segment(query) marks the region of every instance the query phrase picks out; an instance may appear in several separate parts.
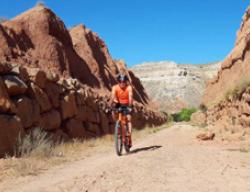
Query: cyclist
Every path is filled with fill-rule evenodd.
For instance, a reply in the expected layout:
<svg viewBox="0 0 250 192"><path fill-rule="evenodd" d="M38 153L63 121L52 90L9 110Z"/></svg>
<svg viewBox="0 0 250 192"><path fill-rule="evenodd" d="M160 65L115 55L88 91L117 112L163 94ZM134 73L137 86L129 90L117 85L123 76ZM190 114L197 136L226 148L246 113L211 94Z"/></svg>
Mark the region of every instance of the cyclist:
<svg viewBox="0 0 250 192"><path fill-rule="evenodd" d="M120 107L126 107L128 110L127 118L128 120L128 125L130 141L130 147L132 146L131 135L132 130L131 115L133 103L133 93L131 85L129 85L129 80L126 74L121 74L117 76L118 84L113 86L112 89L112 93L110 103L112 107L112 108L117 109ZM113 112L113 116L114 120L117 119L117 113Z"/></svg>

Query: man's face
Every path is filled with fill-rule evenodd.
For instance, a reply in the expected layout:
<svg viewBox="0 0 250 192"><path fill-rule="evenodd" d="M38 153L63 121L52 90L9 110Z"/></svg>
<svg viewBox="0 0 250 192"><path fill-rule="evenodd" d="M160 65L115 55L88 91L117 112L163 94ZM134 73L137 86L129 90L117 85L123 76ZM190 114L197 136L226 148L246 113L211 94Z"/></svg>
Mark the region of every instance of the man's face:
<svg viewBox="0 0 250 192"><path fill-rule="evenodd" d="M127 84L126 81L120 81L119 84L120 87L122 88L126 87Z"/></svg>

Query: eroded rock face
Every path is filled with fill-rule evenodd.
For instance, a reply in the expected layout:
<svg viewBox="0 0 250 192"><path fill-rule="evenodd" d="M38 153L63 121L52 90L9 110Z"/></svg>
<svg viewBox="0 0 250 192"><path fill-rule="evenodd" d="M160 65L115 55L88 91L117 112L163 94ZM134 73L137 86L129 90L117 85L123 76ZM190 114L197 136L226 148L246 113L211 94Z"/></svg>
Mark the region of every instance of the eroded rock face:
<svg viewBox="0 0 250 192"><path fill-rule="evenodd" d="M8 76L4 76L4 81L7 88L7 90L10 96L14 96L24 94L26 91L28 87L26 85L19 77L15 76L14 76L6 75Z"/></svg>
<svg viewBox="0 0 250 192"><path fill-rule="evenodd" d="M117 68L114 62L109 53L108 49L103 40L98 37L96 33L93 32L81 24L71 29L70 32L71 38L72 36L73 45L76 51L81 58L86 61L92 73L97 77L101 87L111 89L112 85L114 85L116 81L115 80L115 76L118 72Z"/></svg>
<svg viewBox="0 0 250 192"><path fill-rule="evenodd" d="M249 63L250 59L250 51L249 53L250 45L250 6L246 12L243 18L241 26L238 32L236 41L235 46L231 52L222 63L221 68L217 75L208 85L206 89L205 93L203 97L203 103L209 105L215 103L224 99L226 94L234 89L238 86L242 86L242 84L249 82L250 67Z"/></svg>
<svg viewBox="0 0 250 192"><path fill-rule="evenodd" d="M5 152L10 152L10 154L13 150L13 148L16 143L19 136L20 135L23 133L23 128L20 120L17 116L7 115L2 115L1 113L0 118L0 157L2 157L7 153Z"/></svg>
<svg viewBox="0 0 250 192"><path fill-rule="evenodd" d="M45 113L41 114L41 118L39 124L40 127L46 130L52 130L60 128L61 124L61 118L60 114L56 109L55 111L54 109L50 111Z"/></svg>
<svg viewBox="0 0 250 192"><path fill-rule="evenodd" d="M100 39L96 33L94 33L83 25L78 25L70 30L70 34L72 38L73 44L76 51L81 58L85 60L91 70L92 73L97 77L101 87L110 90L113 85L117 83L116 78L119 73L124 73L128 75L134 91L134 96L135 100L141 103L146 104L148 103L148 97L145 91L143 86L138 78L134 74L131 70L128 70L124 61L122 60L115 60L114 62L110 55L107 47L102 39Z"/></svg>
<svg viewBox="0 0 250 192"><path fill-rule="evenodd" d="M0 60L5 61L11 61L15 63L18 63L24 66L36 67L46 71L51 71L60 75L71 76L79 79L83 83L87 84L93 87L99 87L99 83L96 77L91 73L89 68L85 61L75 52L70 35L63 22L49 9L40 5L27 11L11 20L4 22L0 27L0 41L1 45L0 54Z"/></svg>
<svg viewBox="0 0 250 192"><path fill-rule="evenodd" d="M86 131L84 127L83 128L83 123L79 120L75 119L71 119L69 120L65 123L65 127L66 131L71 138L84 138L86 135Z"/></svg>
<svg viewBox="0 0 250 192"><path fill-rule="evenodd" d="M12 113L16 111L16 108L14 104L11 100L8 94L6 86L4 83L3 79L0 76L0 112L7 112Z"/></svg>
<svg viewBox="0 0 250 192"><path fill-rule="evenodd" d="M40 118L40 108L38 103L33 99L31 99L26 96L21 96L23 97L18 98L15 103L16 103L17 109L17 115L20 117L23 127L27 128L32 126L35 123L39 122Z"/></svg>
<svg viewBox="0 0 250 192"><path fill-rule="evenodd" d="M201 102L201 100L205 87L207 81L214 76L215 76L220 65L220 63L207 64L201 65L189 65L177 64L174 62L163 61L161 62L152 62L140 64L132 68L132 71L139 77L149 96L154 102L154 105L159 107L162 110L172 113L176 112L185 107L198 107Z"/></svg>
<svg viewBox="0 0 250 192"><path fill-rule="evenodd" d="M50 72L51 74L55 74L61 77L70 77L78 79L82 83L87 85L93 88L102 89L101 91L108 94L112 87L116 82L116 77L120 71L116 63L112 58L103 40L99 38L97 34L88 29L83 25L79 25L73 28L69 32L66 28L62 20L58 17L49 9L41 5L39 5L6 22L0 24L0 42L1 46L0 53L0 60L4 62L6 61L29 67L29 74L40 88L44 88L47 79L59 79L50 75L46 79L42 71ZM145 92L142 92L142 87L131 71L131 81L136 83L134 85L136 92L136 101L147 103L147 97ZM0 70L0 72L9 70L7 65L3 65ZM24 81L26 79L20 78Z"/></svg>

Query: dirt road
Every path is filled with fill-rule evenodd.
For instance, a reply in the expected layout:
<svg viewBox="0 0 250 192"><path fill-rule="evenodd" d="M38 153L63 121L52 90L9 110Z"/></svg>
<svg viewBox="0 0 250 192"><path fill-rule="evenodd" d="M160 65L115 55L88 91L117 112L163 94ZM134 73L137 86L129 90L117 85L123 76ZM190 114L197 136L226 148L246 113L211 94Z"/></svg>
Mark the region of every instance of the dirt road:
<svg viewBox="0 0 250 192"><path fill-rule="evenodd" d="M127 191L144 192L159 192L163 191L176 192L250 192L250 152L242 148L240 143L225 144L213 141L201 142L196 140L197 128L189 125L183 125L179 124L150 135L134 144L131 154L120 157L116 156L113 150L109 149L100 153L97 153L77 162L64 164L49 170L37 176L29 176L18 179L11 183L4 183L0 185L0 191L31 192L68 192L66 191L75 192L106 192L116 191L123 192Z"/></svg>

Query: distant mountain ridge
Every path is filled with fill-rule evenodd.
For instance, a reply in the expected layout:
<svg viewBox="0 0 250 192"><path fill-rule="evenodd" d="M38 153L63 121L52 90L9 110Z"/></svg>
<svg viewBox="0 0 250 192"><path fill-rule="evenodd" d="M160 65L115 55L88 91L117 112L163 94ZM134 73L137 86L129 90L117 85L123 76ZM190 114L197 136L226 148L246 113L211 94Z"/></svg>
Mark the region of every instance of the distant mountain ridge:
<svg viewBox="0 0 250 192"><path fill-rule="evenodd" d="M131 69L140 79L148 94L155 103L155 105L158 105L159 109L171 113L179 111L182 107L198 107L201 101L202 96L204 92L207 81L215 76L220 67L220 62L216 62L207 64L201 64L197 65L191 64L178 64L172 61L162 61L158 62L146 62L134 66Z"/></svg>

